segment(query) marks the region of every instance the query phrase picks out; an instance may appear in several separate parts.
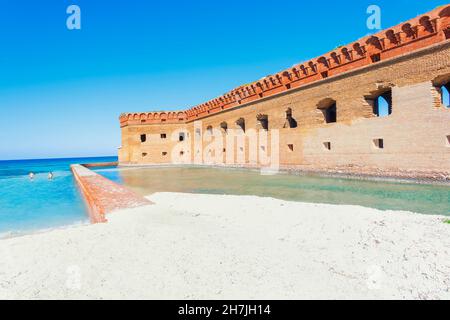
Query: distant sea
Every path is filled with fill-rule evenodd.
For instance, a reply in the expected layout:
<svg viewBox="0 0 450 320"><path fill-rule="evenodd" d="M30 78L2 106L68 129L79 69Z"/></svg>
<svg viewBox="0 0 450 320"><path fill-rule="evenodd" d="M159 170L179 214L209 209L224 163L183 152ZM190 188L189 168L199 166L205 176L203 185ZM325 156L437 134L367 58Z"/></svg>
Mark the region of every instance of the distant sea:
<svg viewBox="0 0 450 320"><path fill-rule="evenodd" d="M82 163L111 162L117 161L117 157L91 157L85 158L46 159L30 160L16 160L0 161L0 238L6 237L69 225L88 223L87 212L83 201L70 170L70 164ZM36 177L31 181L27 175L32 171ZM54 176L53 180L48 179L48 172L53 172Z"/></svg>

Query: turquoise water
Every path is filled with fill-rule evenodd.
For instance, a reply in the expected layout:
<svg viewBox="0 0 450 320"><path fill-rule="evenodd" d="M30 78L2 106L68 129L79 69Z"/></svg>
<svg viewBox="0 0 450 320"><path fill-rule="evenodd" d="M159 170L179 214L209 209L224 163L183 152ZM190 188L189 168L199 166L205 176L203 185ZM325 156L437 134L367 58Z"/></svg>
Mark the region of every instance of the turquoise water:
<svg viewBox="0 0 450 320"><path fill-rule="evenodd" d="M254 195L302 202L358 205L385 210L402 210L428 214L450 215L450 187L428 185L393 183L321 177L313 176L280 175L264 176L257 171L234 169L222 169L193 167L189 168L138 168L100 169L96 171L110 179L123 184L143 195L147 195L159 191L216 194L245 195Z"/></svg>
<svg viewBox="0 0 450 320"><path fill-rule="evenodd" d="M0 237L57 227L65 225L89 222L85 206L70 170L70 164L79 163L88 163L112 161L117 161L116 157L103 157L101 158L83 158L35 160L0 161ZM37 176L31 181L28 176L29 172L34 172ZM47 179L48 172L54 172L54 180Z"/></svg>
<svg viewBox="0 0 450 320"><path fill-rule="evenodd" d="M404 210L428 214L450 215L450 188L446 186L423 185L377 182L308 176L283 175L263 176L257 171L233 169L218 169L191 167L182 168L120 168L108 168L96 169L97 172L112 180L124 184L144 196L156 192L177 192L268 196L288 200L318 203L343 204L359 205L381 209ZM70 164L118 161L114 156L101 158L86 158L10 161L0 161L0 237L30 232L79 223L88 223L88 218L85 206L70 170ZM28 177L29 171L37 174L32 182ZM47 175L50 171L54 173L54 180L48 180Z"/></svg>

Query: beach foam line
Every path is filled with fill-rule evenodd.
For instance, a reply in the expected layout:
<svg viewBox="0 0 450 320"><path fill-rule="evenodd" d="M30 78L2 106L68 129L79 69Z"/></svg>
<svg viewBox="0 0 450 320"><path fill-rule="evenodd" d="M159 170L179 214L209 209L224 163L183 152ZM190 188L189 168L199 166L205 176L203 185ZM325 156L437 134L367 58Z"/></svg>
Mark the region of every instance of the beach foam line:
<svg viewBox="0 0 450 320"><path fill-rule="evenodd" d="M143 206L152 204L151 201L135 193L129 189L110 180L81 165L75 164L77 165L71 165L71 170L87 204L91 223L102 223L107 222L106 215L118 210Z"/></svg>

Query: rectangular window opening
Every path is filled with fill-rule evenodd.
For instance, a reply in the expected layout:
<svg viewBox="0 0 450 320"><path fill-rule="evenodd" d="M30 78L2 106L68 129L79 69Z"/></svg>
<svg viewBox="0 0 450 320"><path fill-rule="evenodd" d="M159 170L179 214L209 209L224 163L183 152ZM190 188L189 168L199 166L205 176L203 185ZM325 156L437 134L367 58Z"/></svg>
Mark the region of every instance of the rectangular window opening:
<svg viewBox="0 0 450 320"><path fill-rule="evenodd" d="M331 142L324 142L323 144L325 149L327 150L331 150Z"/></svg>
<svg viewBox="0 0 450 320"><path fill-rule="evenodd" d="M292 153L294 150L294 145L292 144L288 144L288 148Z"/></svg>
<svg viewBox="0 0 450 320"><path fill-rule="evenodd" d="M381 61L381 55L379 54L375 54L371 56L371 61L374 63Z"/></svg>
<svg viewBox="0 0 450 320"><path fill-rule="evenodd" d="M167 135L165 134L161 134L161 139L166 139L167 137Z"/></svg>
<svg viewBox="0 0 450 320"><path fill-rule="evenodd" d="M325 123L329 124L332 123L336 123L337 121L337 105L335 101L333 100L327 107L323 108L319 108L322 112L324 117Z"/></svg>
<svg viewBox="0 0 450 320"><path fill-rule="evenodd" d="M374 139L373 141L374 145L377 149L384 149L384 139Z"/></svg>

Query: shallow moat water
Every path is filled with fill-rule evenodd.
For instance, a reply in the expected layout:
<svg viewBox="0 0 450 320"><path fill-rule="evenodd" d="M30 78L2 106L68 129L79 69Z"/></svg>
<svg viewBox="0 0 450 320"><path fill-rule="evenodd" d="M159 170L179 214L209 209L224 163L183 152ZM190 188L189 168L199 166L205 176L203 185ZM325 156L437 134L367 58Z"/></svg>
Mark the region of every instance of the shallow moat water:
<svg viewBox="0 0 450 320"><path fill-rule="evenodd" d="M82 198L70 169L70 164L117 161L117 157L104 157L100 158L83 158L28 160L0 161L0 238L23 234L62 226L89 222L87 212ZM53 172L54 176L53 180L48 179L48 172ZM32 181L27 175L31 172L36 174Z"/></svg>
<svg viewBox="0 0 450 320"><path fill-rule="evenodd" d="M273 175L263 175L256 170L194 167L157 167L153 168L118 168L98 169L97 172L114 181L121 183L142 195L147 195L157 192L170 192L193 193L239 195L252 195L277 198L285 200L315 203L357 205L385 210L400 210L428 214L450 215L450 187L446 186L428 185L367 181L351 179L330 178L281 174Z"/></svg>

